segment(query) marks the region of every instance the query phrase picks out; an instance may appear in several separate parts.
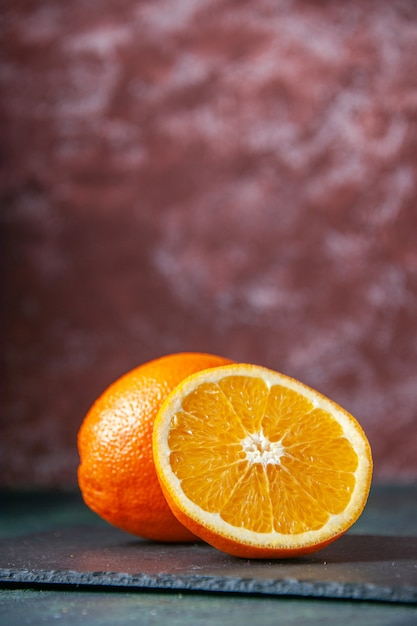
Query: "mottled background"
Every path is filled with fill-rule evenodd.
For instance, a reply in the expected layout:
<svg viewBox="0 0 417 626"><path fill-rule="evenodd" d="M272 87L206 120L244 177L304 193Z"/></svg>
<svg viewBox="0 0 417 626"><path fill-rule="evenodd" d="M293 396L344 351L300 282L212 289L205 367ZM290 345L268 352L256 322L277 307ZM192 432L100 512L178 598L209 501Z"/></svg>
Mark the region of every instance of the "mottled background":
<svg viewBox="0 0 417 626"><path fill-rule="evenodd" d="M113 379L144 361L173 351L200 350L227 355L237 360L257 362L295 376L339 402L360 419L374 450L376 480L417 481L417 206L417 3L413 0L362 1L171 0L0 0L2 341L1 456L0 483L4 486L76 486L76 435L83 416L96 397Z"/></svg>

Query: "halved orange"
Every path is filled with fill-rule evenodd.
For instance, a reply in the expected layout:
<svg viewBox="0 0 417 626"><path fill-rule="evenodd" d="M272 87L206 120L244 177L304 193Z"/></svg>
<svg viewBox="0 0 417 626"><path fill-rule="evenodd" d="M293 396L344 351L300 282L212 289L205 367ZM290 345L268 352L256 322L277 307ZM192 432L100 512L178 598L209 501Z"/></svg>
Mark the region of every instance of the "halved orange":
<svg viewBox="0 0 417 626"><path fill-rule="evenodd" d="M313 552L329 544L348 530L361 514L369 494L372 472L371 446L357 420L334 402L295 379L257 365L231 364L193 374L180 383L168 396L159 411L154 424L153 447L155 466L165 498L178 520L196 535L218 549L237 556L252 558L274 558L293 557Z"/></svg>

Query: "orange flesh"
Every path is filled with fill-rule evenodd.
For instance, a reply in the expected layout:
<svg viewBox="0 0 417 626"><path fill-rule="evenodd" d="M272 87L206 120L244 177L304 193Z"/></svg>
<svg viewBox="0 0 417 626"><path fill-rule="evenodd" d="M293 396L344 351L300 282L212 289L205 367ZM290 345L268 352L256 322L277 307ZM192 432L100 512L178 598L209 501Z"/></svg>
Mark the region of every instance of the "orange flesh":
<svg viewBox="0 0 417 626"><path fill-rule="evenodd" d="M222 519L232 525L261 533L275 532L293 535L322 528L332 515L342 512L350 501L355 484L354 473L358 465L358 457L349 441L344 437L342 428L329 412L314 407L312 402L300 394L280 385L273 385L270 389L261 378L235 376L228 376L216 383L203 383L184 400L181 410L173 416L168 441L171 452L170 464L185 494L205 511L220 514Z"/></svg>

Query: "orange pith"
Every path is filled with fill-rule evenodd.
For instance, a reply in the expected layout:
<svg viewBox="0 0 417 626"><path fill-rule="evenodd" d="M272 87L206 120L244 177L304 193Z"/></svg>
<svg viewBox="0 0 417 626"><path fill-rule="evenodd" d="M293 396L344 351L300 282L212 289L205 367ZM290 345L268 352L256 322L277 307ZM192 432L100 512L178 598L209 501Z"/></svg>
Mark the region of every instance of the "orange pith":
<svg viewBox="0 0 417 626"><path fill-rule="evenodd" d="M159 411L154 428L154 456L158 475L167 500L179 520L196 534L216 547L236 555L248 557L281 557L305 554L323 547L345 532L357 519L364 507L370 487L372 464L370 448L362 429L354 418L330 400L299 382L262 367L239 364L233 364L191 376L173 390Z"/></svg>
<svg viewBox="0 0 417 626"><path fill-rule="evenodd" d="M200 370L229 363L229 359L214 355L198 353L179 353L165 356L146 363L125 374L106 389L89 410L78 433L78 445L80 460L78 480L83 499L90 508L110 523L132 534L159 541L195 541L196 537L176 519L165 500L155 470L152 449L152 433L155 416L164 399L173 388L186 377Z"/></svg>

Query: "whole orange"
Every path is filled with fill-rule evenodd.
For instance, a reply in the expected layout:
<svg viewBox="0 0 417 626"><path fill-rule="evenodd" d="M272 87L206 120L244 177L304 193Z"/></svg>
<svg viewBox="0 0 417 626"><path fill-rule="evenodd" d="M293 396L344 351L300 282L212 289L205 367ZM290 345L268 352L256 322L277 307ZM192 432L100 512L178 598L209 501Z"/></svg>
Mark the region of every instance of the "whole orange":
<svg viewBox="0 0 417 626"><path fill-rule="evenodd" d="M195 541L196 537L175 518L164 498L155 469L152 448L153 425L157 412L170 391L185 378L198 371L230 363L230 359L205 353L178 353L161 357L146 363L127 373L110 385L96 401L85 416L78 434L78 448L80 459L78 471L78 482L85 503L100 516L113 525L135 535L154 540L172 542Z"/></svg>

